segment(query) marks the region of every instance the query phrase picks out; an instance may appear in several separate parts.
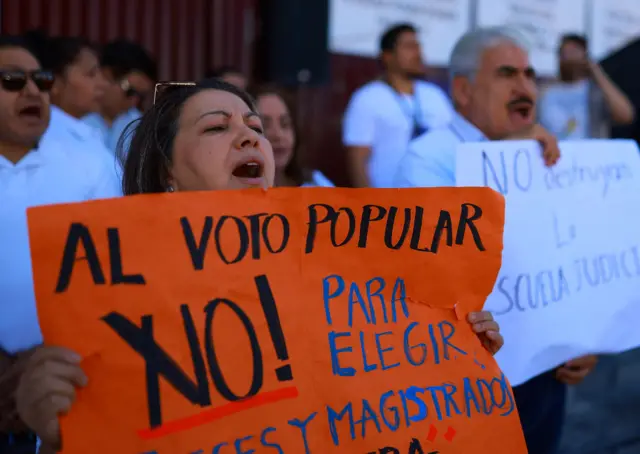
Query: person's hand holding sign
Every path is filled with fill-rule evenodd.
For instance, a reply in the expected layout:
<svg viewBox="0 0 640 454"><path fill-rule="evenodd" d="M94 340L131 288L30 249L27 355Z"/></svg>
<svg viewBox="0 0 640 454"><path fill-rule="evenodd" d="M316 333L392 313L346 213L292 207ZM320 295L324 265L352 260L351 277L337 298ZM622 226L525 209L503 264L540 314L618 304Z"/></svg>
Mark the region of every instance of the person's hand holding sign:
<svg viewBox="0 0 640 454"><path fill-rule="evenodd" d="M556 374L556 378L561 382L568 385L576 385L582 382L597 364L597 356L593 355L589 355L572 360L557 369Z"/></svg>
<svg viewBox="0 0 640 454"><path fill-rule="evenodd" d="M502 347L504 343L503 337L500 333L499 324L494 319L490 311L482 311L480 312L469 314L468 319L469 323L471 323L473 331L477 334L484 347L494 356Z"/></svg>
<svg viewBox="0 0 640 454"><path fill-rule="evenodd" d="M84 387L87 383L87 377L79 366L81 359L77 354L64 348L43 346L37 349L29 359L17 390L17 408L21 418L38 436L45 445L56 448L60 447L60 434L58 416L69 411L76 397L76 387Z"/></svg>
<svg viewBox="0 0 640 454"><path fill-rule="evenodd" d="M517 134L507 137L507 140L534 140L538 142L542 149L542 156L547 167L554 166L558 161L561 155L557 138L543 127L538 124L534 124Z"/></svg>

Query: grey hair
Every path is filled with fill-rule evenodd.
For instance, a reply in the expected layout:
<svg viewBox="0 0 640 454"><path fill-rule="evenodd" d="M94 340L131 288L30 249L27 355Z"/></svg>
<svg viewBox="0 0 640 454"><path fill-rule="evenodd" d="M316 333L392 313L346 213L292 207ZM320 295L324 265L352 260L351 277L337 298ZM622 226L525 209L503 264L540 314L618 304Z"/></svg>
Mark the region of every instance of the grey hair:
<svg viewBox="0 0 640 454"><path fill-rule="evenodd" d="M449 73L450 83L456 76L463 76L472 78L479 66L483 53L488 49L497 45L505 43L514 44L528 53L530 47L523 35L513 28L507 27L490 27L486 28L479 28L463 35L457 42L451 54L449 66Z"/></svg>

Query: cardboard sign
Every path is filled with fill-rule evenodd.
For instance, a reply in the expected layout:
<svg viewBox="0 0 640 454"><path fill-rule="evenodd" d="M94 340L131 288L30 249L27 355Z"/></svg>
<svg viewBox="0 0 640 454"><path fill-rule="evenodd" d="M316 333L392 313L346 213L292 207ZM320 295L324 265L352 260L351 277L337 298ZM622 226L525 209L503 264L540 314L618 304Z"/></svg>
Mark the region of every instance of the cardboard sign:
<svg viewBox="0 0 640 454"><path fill-rule="evenodd" d="M537 142L487 142L461 145L457 152L457 183L464 186L488 186L502 193L506 199L506 223L504 237L503 264L493 292L487 299L485 309L491 310L501 326L506 345L495 357L512 384L519 385L570 360L589 354L618 353L640 346L640 330L636 327L640 314L640 247L635 208L640 205L640 159L636 142L617 140L561 141L561 159L554 167L546 167L542 160L540 146Z"/></svg>
<svg viewBox="0 0 640 454"><path fill-rule="evenodd" d="M39 315L46 344L65 346L81 354L90 385L79 392L73 411L61 421L65 453L189 454L194 453L462 453L485 452L515 454L526 452L512 392L506 379L465 320L467 312L481 309L500 269L504 215L503 197L489 189L367 190L299 188L292 189L152 195L32 209L28 212Z"/></svg>

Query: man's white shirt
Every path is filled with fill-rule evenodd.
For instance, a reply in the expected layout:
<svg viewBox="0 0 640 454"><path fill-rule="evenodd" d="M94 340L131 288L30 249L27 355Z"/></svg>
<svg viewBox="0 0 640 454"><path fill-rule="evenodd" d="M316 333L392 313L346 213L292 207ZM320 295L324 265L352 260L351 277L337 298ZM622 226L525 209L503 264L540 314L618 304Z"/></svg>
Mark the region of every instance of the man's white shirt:
<svg viewBox="0 0 640 454"><path fill-rule="evenodd" d="M74 143L62 142L49 138L42 141L39 147L30 152L15 164L0 155L0 348L12 354L43 343L36 310L26 212L27 208L42 205L75 202L122 196L121 183L111 158L102 150L79 149Z"/></svg>
<svg viewBox="0 0 640 454"><path fill-rule="evenodd" d="M371 147L371 152L367 172L372 187L392 187L395 171L412 138L415 120L427 131L447 125L452 119L454 112L452 105L448 97L441 88L434 84L422 81L415 81L414 96L399 94L384 81L378 80L365 85L354 93L347 107L343 121L343 144L348 147Z"/></svg>

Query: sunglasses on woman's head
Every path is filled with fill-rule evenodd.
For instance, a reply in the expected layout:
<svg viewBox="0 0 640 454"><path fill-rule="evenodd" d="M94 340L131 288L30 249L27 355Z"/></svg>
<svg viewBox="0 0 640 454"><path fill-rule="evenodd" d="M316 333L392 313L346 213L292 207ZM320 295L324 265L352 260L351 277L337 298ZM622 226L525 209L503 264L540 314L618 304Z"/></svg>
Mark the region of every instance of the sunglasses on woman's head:
<svg viewBox="0 0 640 454"><path fill-rule="evenodd" d="M15 70L0 70L0 83L3 89L7 91L14 92L20 91L25 88L28 82L28 78L32 80L41 92L47 92L51 90L55 80L54 74L50 71L42 70L29 71Z"/></svg>
<svg viewBox="0 0 640 454"><path fill-rule="evenodd" d="M197 84L194 82L160 82L155 85L153 104L156 104L161 97L166 95L171 92L183 87L190 86L194 86Z"/></svg>

